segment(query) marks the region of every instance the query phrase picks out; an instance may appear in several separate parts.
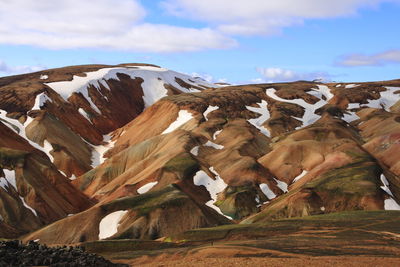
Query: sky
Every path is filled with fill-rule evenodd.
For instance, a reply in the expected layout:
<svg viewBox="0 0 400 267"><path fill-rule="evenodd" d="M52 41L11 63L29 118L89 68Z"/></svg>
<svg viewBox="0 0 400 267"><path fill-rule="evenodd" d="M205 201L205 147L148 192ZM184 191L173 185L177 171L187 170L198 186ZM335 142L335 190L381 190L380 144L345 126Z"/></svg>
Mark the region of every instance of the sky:
<svg viewBox="0 0 400 267"><path fill-rule="evenodd" d="M86 64L152 63L166 68L204 78L210 81L237 84L322 79L326 81L355 82L400 79L400 0L283 0L277 1L255 0L94 0L90 1L72 0L0 0L0 77L64 66Z"/></svg>

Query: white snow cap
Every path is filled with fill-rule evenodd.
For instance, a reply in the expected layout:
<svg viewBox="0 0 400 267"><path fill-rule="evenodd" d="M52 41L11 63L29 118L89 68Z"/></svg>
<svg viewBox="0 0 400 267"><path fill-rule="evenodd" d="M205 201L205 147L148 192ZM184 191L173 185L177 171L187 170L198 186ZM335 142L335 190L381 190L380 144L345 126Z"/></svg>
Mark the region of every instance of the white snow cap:
<svg viewBox="0 0 400 267"><path fill-rule="evenodd" d="M98 113L101 113L97 106L93 102L88 93L88 87L91 85L98 89L102 84L105 88L110 89L106 81L112 79L119 80L118 75L120 73L130 76L132 79L139 78L143 79L142 87L144 95L143 97L144 103L146 108L150 106L163 97L167 96L167 90L164 85L169 84L181 91L187 93L194 92L198 92L198 87L206 88L209 87L219 87L216 85L203 80L195 79L188 75L157 67L149 66L128 66L122 67L103 68L96 71L86 72L86 77L77 76L75 75L71 81L64 81L45 83L54 90L66 101L74 93L81 93L87 100L94 111ZM176 82L176 77L182 80L187 84L194 87L187 89Z"/></svg>

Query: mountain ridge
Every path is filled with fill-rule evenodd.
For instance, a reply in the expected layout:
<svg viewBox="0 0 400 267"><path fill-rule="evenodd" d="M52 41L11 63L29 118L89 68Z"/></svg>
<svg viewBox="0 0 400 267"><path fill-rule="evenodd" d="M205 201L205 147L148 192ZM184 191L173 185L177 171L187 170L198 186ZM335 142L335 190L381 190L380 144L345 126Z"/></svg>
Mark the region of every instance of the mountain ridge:
<svg viewBox="0 0 400 267"><path fill-rule="evenodd" d="M302 82L223 86L213 84L152 65L135 65L131 63L113 66L103 65L69 67L18 76L21 81L15 82L15 77L0 79L1 116L2 137L12 141L3 142L1 147L33 153L75 190L73 194L82 195L81 210L70 216L66 212L60 217L44 220L45 216L38 216L43 221L35 226L38 231L24 230L23 226L8 219L7 227L21 228L20 233L26 233L24 241L39 239L45 243L75 243L98 240L100 236L113 239L128 238L154 239L175 235L187 230L224 224L251 223L264 223L274 219L323 214L341 211L398 209L400 196L399 140L400 80L360 83L334 83ZM31 183L38 178L25 182L32 172L48 180L48 174L38 174L34 163L19 163L22 156L15 157L6 149L0 163L3 170L16 170L16 190L33 210L39 210L35 198L44 194ZM114 230L110 236L100 234L100 225L113 216L117 218L110 225ZM6 197L9 187L0 188L0 214L6 219ZM25 133L22 137L10 128L11 124ZM17 195L18 207L25 207ZM23 83L26 89L15 89ZM68 75L69 81L60 80ZM8 236L16 236L11 230ZM94 152L97 158L93 165Z"/></svg>

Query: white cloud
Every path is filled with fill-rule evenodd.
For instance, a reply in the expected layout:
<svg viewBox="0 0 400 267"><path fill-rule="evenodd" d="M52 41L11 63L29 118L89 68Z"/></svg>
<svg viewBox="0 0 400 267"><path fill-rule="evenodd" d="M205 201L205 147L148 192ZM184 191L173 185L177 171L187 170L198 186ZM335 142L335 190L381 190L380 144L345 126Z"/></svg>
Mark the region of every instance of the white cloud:
<svg viewBox="0 0 400 267"><path fill-rule="evenodd" d="M154 24L146 22L146 11L140 0L100 0L92 1L70 0L0 0L0 44L23 45L31 45L53 49L86 48L96 48L142 52L175 52L194 51L210 49L223 49L235 47L237 43L232 36L239 35L269 35L278 34L283 28L301 24L307 19L323 19L356 14L360 8L377 6L384 2L400 2L400 0L339 0L333 1L311 0L283 0L277 1L249 0L157 0L172 15L204 22L208 25L202 28L176 26L165 24Z"/></svg>
<svg viewBox="0 0 400 267"><path fill-rule="evenodd" d="M216 78L210 74L208 73L202 73L192 72L191 74L187 74L193 77L198 77L210 83L225 83L232 84L225 78Z"/></svg>
<svg viewBox="0 0 400 267"><path fill-rule="evenodd" d="M32 66L25 65L15 66L11 66L4 62L5 61L0 60L0 76L11 75L21 74L24 73L29 73L39 71L45 69L45 66L40 65Z"/></svg>
<svg viewBox="0 0 400 267"><path fill-rule="evenodd" d="M389 64L391 63L400 64L400 50L389 50L383 52L369 55L361 54L356 54L346 55L340 58L336 64L342 66L354 67L357 66L377 66Z"/></svg>
<svg viewBox="0 0 400 267"><path fill-rule="evenodd" d="M39 1L33 0L0 0L0 43L5 44L30 45L54 49L77 48L102 48L135 51L152 52L169 52L192 51L207 49L221 49L235 46L237 42L218 31L208 28L197 28L179 27L161 24L151 24L143 22L146 12L137 0L121 0L117 1L111 0L84 1L76 0L43 0Z"/></svg>
<svg viewBox="0 0 400 267"><path fill-rule="evenodd" d="M257 68L257 72L259 72L263 77L262 79L260 78L252 80L252 82L259 82L257 83L266 82L284 82L291 81L306 80L311 81L316 79L326 81L330 80L332 76L325 72L297 72L292 70L274 67L268 68Z"/></svg>
<svg viewBox="0 0 400 267"><path fill-rule="evenodd" d="M267 35L277 33L284 27L302 23L304 19L315 19L330 18L353 15L357 13L358 9L364 7L373 7L384 2L400 2L399 0L337 0L333 1L313 0L282 0L276 1L254 0L170 0L163 0L162 5L170 14L215 23L220 30L230 34L247 35L262 34Z"/></svg>

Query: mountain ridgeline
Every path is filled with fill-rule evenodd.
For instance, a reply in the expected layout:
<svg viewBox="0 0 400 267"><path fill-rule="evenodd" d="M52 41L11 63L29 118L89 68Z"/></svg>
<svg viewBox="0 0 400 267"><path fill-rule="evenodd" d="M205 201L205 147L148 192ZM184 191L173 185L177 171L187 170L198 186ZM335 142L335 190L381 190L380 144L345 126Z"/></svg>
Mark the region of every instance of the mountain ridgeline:
<svg viewBox="0 0 400 267"><path fill-rule="evenodd" d="M0 237L34 240L49 244L71 244L108 239L134 239L153 240L176 235L192 229L231 224L267 223L272 220L362 210L400 210L400 80L360 83L340 83L299 82L232 86L211 83L199 78L147 64L122 64L118 65L88 65L51 69L39 72L0 78Z"/></svg>

